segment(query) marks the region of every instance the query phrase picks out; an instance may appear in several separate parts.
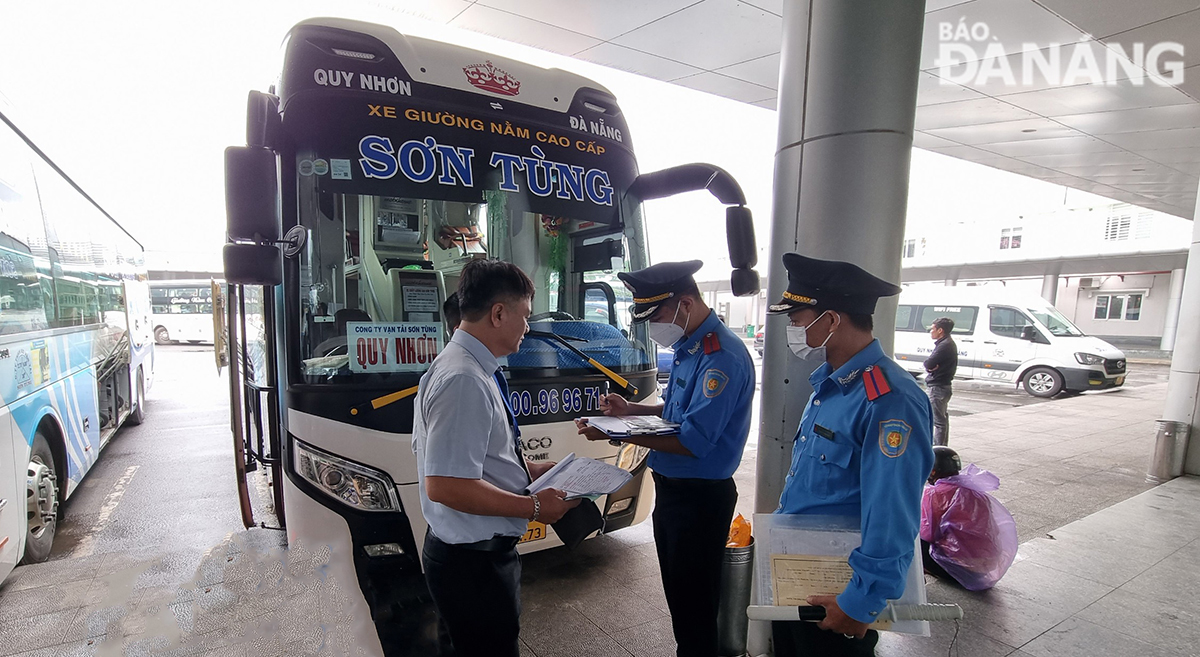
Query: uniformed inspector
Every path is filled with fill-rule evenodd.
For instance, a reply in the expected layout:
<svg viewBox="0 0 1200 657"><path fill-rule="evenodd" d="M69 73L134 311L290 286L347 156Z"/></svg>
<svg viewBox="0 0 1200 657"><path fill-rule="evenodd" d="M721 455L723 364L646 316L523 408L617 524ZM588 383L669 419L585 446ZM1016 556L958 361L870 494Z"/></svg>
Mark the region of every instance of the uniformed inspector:
<svg viewBox="0 0 1200 657"><path fill-rule="evenodd" d="M820 260L791 253L782 256L790 280L781 300L768 308L769 314L788 314L787 342L793 354L803 359L821 363L809 378L813 392L804 411L794 443L792 461L776 513L850 516L861 517L862 543L848 557L853 576L841 594L809 597L808 604L824 606L827 615L822 622L777 622L772 625L776 656L873 655L879 634L868 628L888 602L902 596L919 526L922 489L933 465L930 401L912 377L886 355L873 335L873 314L879 297L897 295L901 289L850 263Z"/></svg>
<svg viewBox="0 0 1200 657"><path fill-rule="evenodd" d="M493 260L473 260L464 267L458 291L462 322L422 379L416 399L412 446L417 459L421 509L428 524L421 557L427 583L440 618L459 656L519 656L520 562L515 548L530 521L554 523L579 501L564 501L562 491L549 490L526 496L524 489L554 463L526 463L519 442L520 431L509 405L508 386L497 359L517 351L527 330L534 288L529 277L514 264Z"/></svg>
<svg viewBox="0 0 1200 657"><path fill-rule="evenodd" d="M665 420L681 424L678 435L630 438L626 441L653 449L647 462L654 475L656 501L652 519L661 574L679 657L717 656L717 619L720 590L720 568L738 493L732 476L740 462L750 426L751 405L755 389L755 369L745 344L723 324L702 299L692 275L702 267L702 261L661 263L636 272L617 274L634 295L633 322L649 322L649 336L660 346L674 349L674 363L663 403L652 405L633 403L616 394L606 396L601 407L607 415L661 415ZM603 433L580 423L580 432L592 440L608 439Z"/></svg>

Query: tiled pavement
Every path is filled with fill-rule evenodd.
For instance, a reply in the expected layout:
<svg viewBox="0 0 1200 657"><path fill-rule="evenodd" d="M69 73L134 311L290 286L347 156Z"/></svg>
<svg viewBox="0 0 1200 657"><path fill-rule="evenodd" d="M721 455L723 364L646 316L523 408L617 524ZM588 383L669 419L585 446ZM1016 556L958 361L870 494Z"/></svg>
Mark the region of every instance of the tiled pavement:
<svg viewBox="0 0 1200 657"><path fill-rule="evenodd" d="M1039 637L1059 624L1106 593L1105 585L1063 571L1080 556L1061 549L1069 543L1045 538L1052 530L1072 531L1076 521L1152 488L1143 481L1166 384L1154 384L1141 387L1058 399L1049 402L951 418L951 443L967 462L974 462L1002 476L998 495L1016 517L1020 540L1026 541L1010 574L989 594L968 594L931 579L929 599L962 604L969 617L961 625L958 646L961 655L1007 655L1028 644L1034 649L1048 640ZM645 524L588 542L574 555L556 551L525 556L523 640L529 655L669 657L675 651L657 570L652 533ZM877 653L881 656L946 654L955 626L942 623L928 639L886 634ZM753 459L748 457L736 476L745 502L753 481ZM1172 551L1195 537L1180 536L1172 542ZM1132 534L1142 530L1137 522L1119 525ZM579 587L597 586L602 593L579 594ZM1155 566L1151 563L1127 563L1126 570ZM1059 645L1054 651L1028 654L1072 654ZM1200 481L1196 481L1193 500L1200 504ZM1084 644L1080 655L1099 654ZM1188 479L1172 484L1180 488L1194 482ZM1106 546L1123 545L1124 541L1110 540ZM1200 626L1189 635L1200 640ZM1164 489L1159 488L1144 494L1153 497ZM1127 559L1114 555L1110 560L1125 563ZM1200 532L1199 512L1194 520Z"/></svg>
<svg viewBox="0 0 1200 657"><path fill-rule="evenodd" d="M1143 479L1165 386L1158 384L952 418L952 443L965 457L1002 475L1000 497L1014 513L1023 543L1014 568L993 591L972 594L934 581L929 584L930 600L958 602L967 611L957 643L961 655L1121 655L1200 654L1200 613L1192 611L1200 597L1200 573L1191 565L1200 555L1200 480L1181 479L1149 491ZM263 555L278 542L277 534L244 531L210 550L153 555L113 552L18 569L0 590L0 655L35 656L149 654L264 655L353 654L338 637L336 590L302 572L309 561L290 555L282 577ZM577 551L552 550L525 557L522 653L534 657L605 655L667 656L675 652L649 524L644 524L587 542ZM879 655L945 655L955 627L942 623L930 639L885 635ZM752 448L738 476L745 498L753 484ZM257 626L259 639L235 646L248 624ZM265 574L274 572L276 589L264 591ZM264 594L277 602L264 606Z"/></svg>

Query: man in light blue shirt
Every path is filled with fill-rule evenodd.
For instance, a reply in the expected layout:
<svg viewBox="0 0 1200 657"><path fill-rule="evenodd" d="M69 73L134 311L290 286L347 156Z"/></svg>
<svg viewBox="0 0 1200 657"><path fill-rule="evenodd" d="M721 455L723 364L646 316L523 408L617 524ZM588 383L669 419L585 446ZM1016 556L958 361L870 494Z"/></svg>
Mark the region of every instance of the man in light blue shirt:
<svg viewBox="0 0 1200 657"><path fill-rule="evenodd" d="M421 509L429 527L423 546L422 562L433 601L453 643L456 656L519 656L520 562L515 548L530 521L554 523L580 501L565 501L561 491L551 489L527 496L523 490L554 463L526 463L519 444L520 431L508 403L507 384L497 358L516 352L526 332L534 289L531 279L515 265L496 260L475 260L464 266L458 292L462 321L450 342L422 378L416 399L412 448L417 457Z"/></svg>

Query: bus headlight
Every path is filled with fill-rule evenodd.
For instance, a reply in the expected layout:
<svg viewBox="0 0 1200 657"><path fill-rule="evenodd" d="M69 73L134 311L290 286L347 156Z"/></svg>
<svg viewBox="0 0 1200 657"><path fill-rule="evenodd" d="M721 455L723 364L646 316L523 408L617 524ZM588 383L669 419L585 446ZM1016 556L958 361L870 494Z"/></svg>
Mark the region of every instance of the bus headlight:
<svg viewBox="0 0 1200 657"><path fill-rule="evenodd" d="M1080 364L1087 365L1095 365L1104 363L1104 358L1097 355L1082 352L1078 352L1073 355Z"/></svg>
<svg viewBox="0 0 1200 657"><path fill-rule="evenodd" d="M616 461L617 466L627 471L632 472L640 467L644 462L650 451L649 448L629 443L624 443L619 450Z"/></svg>
<svg viewBox="0 0 1200 657"><path fill-rule="evenodd" d="M297 440L294 443L294 465L296 472L322 492L353 508L366 511L395 511L400 509L394 486L386 473L363 465L351 462L317 450Z"/></svg>

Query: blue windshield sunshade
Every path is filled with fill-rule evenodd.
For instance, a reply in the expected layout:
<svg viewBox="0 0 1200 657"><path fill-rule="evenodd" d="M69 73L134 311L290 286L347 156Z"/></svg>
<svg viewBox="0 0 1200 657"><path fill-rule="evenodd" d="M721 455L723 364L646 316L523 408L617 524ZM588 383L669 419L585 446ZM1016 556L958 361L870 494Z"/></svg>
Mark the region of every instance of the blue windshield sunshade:
<svg viewBox="0 0 1200 657"><path fill-rule="evenodd" d="M644 351L635 347L617 328L607 324L583 321L556 321L552 322L535 322L530 325L530 330L550 332L569 338L581 338L588 342L571 341L572 345L603 365L610 368L635 367L646 367L650 363ZM508 356L509 368L591 369L589 365L576 354L558 344L535 338L525 338L518 352Z"/></svg>

